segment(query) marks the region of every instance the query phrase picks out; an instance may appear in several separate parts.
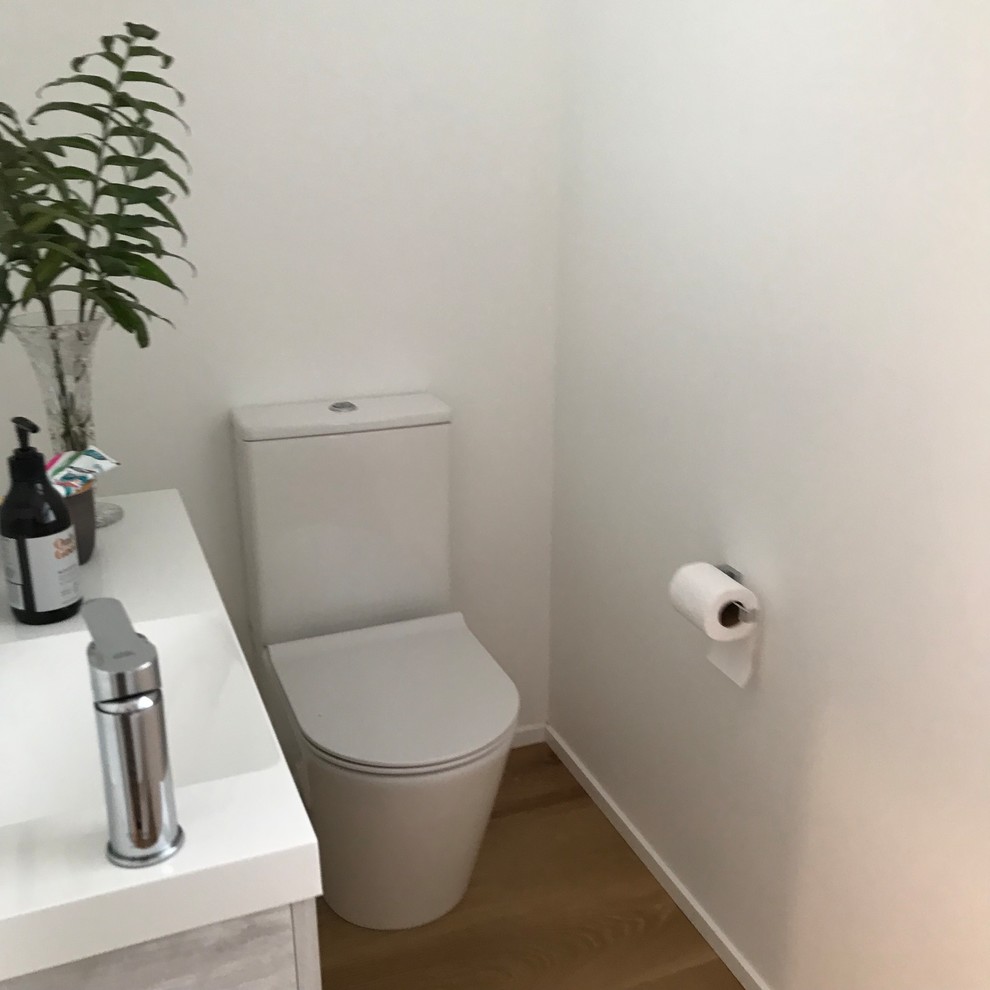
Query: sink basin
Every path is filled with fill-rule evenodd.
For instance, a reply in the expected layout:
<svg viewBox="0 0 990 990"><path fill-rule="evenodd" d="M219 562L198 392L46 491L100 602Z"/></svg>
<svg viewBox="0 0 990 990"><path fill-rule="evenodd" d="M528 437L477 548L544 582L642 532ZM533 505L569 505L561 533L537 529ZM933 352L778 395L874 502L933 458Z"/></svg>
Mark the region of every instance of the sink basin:
<svg viewBox="0 0 990 990"><path fill-rule="evenodd" d="M43 818L74 816L103 802L102 781L86 654L88 633L71 634L7 644L0 655L0 687L4 716L0 723L0 751L6 756L0 764L0 827ZM180 821L182 820L182 787L241 775L273 766L280 758L250 674L224 615L204 613L136 623L136 628L157 646L162 675L166 722Z"/></svg>
<svg viewBox="0 0 990 990"><path fill-rule="evenodd" d="M80 616L52 626L32 627L14 623L0 591L0 982L231 919L305 901L320 892L316 839L178 492L165 491L119 496L125 519L100 533L99 544L82 577L86 597L120 597L137 630L157 646L178 816L187 838L181 851L166 862L141 869L117 869L105 857L108 829L86 650L90 638Z"/></svg>

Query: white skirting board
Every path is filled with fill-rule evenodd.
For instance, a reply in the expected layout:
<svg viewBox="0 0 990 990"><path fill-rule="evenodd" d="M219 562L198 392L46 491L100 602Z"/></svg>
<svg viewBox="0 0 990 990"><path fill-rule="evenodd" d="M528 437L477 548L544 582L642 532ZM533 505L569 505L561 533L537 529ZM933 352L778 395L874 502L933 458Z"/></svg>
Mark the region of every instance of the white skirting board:
<svg viewBox="0 0 990 990"><path fill-rule="evenodd" d="M512 748L517 748L546 741L547 726L543 723L525 725L517 727L513 740Z"/></svg>
<svg viewBox="0 0 990 990"><path fill-rule="evenodd" d="M546 741L641 860L744 987L748 990L771 990L770 986L761 978L749 962L729 940L714 921L662 859L642 834L621 810L571 748L551 726L546 726Z"/></svg>

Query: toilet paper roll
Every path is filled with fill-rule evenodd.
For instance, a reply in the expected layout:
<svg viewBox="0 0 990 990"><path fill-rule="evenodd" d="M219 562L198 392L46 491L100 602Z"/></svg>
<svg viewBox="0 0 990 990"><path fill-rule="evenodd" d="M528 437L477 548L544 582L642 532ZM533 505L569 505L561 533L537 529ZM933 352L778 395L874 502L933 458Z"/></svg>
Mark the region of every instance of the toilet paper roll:
<svg viewBox="0 0 990 990"><path fill-rule="evenodd" d="M756 612L758 601L754 593L711 564L696 562L687 564L678 569L671 580L669 590L672 603L679 612L714 642L726 643L744 639L754 633L755 623L747 620L741 613L747 609L751 615Z"/></svg>

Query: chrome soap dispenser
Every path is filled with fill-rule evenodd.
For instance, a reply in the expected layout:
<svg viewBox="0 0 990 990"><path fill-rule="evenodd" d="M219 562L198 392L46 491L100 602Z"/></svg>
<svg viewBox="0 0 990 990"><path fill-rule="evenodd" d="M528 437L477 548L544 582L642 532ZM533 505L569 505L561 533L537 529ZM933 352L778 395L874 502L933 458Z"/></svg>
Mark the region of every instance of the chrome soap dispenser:
<svg viewBox="0 0 990 990"><path fill-rule="evenodd" d="M107 856L112 864L123 867L142 867L162 862L180 849L184 836L177 820L165 728L158 657L154 645L134 630L120 600L106 598L87 601L81 612L94 641L87 648L101 755L109 829Z"/></svg>

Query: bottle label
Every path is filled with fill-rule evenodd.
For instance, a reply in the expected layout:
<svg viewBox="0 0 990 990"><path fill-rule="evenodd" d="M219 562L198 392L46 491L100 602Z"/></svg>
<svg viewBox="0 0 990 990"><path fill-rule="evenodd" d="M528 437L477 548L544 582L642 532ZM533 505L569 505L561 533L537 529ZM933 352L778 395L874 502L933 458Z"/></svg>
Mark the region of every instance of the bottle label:
<svg viewBox="0 0 990 990"><path fill-rule="evenodd" d="M12 608L24 609L23 586L23 579L17 551L16 540L2 536L0 540L0 553L8 595L9 603Z"/></svg>
<svg viewBox="0 0 990 990"><path fill-rule="evenodd" d="M70 527L60 533L34 538L19 540L7 537L0 539L4 571L10 603L14 608L27 609L25 585L29 583L34 598L34 612L49 612L71 605L81 597L78 556L74 528ZM18 543L23 545L27 566L25 574L18 552Z"/></svg>

